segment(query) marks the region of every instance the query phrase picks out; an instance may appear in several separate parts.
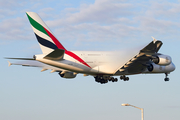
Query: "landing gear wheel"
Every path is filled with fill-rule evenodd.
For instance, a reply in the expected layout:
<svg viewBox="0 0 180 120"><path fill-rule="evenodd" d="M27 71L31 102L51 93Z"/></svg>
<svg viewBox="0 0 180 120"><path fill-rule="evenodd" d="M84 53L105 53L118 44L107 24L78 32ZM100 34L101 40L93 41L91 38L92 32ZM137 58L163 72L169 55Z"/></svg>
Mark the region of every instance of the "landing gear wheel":
<svg viewBox="0 0 180 120"><path fill-rule="evenodd" d="M169 78L165 78L164 81L169 81Z"/></svg>
<svg viewBox="0 0 180 120"><path fill-rule="evenodd" d="M115 79L113 78L110 80L113 82L115 82Z"/></svg>
<svg viewBox="0 0 180 120"><path fill-rule="evenodd" d="M168 77L168 73L165 73L165 77L166 76L164 80L165 81L169 81L169 77L168 79L167 75Z"/></svg>
<svg viewBox="0 0 180 120"><path fill-rule="evenodd" d="M126 81L129 81L129 77L126 77Z"/></svg>
<svg viewBox="0 0 180 120"><path fill-rule="evenodd" d="M120 79L125 81L129 81L129 77L127 77L124 75L119 77L121 78Z"/></svg>
<svg viewBox="0 0 180 120"><path fill-rule="evenodd" d="M98 76L94 76L96 82L103 84L108 83L108 81L117 82L118 80L119 79L109 76L97 75Z"/></svg>

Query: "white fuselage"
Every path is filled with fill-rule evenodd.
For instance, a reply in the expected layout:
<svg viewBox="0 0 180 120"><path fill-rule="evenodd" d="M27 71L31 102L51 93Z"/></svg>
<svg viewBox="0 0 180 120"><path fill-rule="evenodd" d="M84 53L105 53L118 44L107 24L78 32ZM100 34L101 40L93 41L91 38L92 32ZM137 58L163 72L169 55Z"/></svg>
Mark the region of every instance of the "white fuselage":
<svg viewBox="0 0 180 120"><path fill-rule="evenodd" d="M75 54L81 58L86 63L91 67L89 67L80 62L76 59L66 54L65 53L63 59L59 60L54 60L44 59L42 54L41 57L37 57L36 60L49 65L62 69L79 73L87 74L92 75L102 74L109 75L113 75L128 61L134 56L137 54L137 51L130 51L132 52L126 51L107 52L103 51L71 51ZM160 71L154 71L150 72L147 70L144 71L144 73L161 73L168 72L168 73L174 70L175 68L174 64L172 62L170 65L164 66L158 69L163 69L159 72ZM120 72L119 74L115 74L118 75L123 75ZM130 74L128 73L127 73L125 74Z"/></svg>

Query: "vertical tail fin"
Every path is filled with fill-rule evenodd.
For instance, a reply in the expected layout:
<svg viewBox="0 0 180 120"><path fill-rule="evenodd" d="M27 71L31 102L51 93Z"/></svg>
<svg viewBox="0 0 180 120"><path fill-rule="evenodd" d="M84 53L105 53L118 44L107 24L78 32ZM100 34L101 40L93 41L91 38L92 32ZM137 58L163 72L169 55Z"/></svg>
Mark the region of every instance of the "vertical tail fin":
<svg viewBox="0 0 180 120"><path fill-rule="evenodd" d="M66 51L66 50L63 46L56 38L47 26L40 17L37 13L31 12L26 12L28 18L30 22L36 37L38 41L40 46L43 53L43 54L47 54L51 52L56 49L62 49Z"/></svg>
<svg viewBox="0 0 180 120"><path fill-rule="evenodd" d="M78 56L72 52L71 51L67 51L64 47L56 38L47 26L42 20L37 13L31 12L26 12L28 18L30 22L36 37L38 41L40 46L43 53L44 54L49 55L47 54L51 55L55 53L56 52L58 52L53 50L57 49L61 49L64 50L64 53L75 59L86 66L90 68L91 68L87 63ZM49 53L53 52L51 51L55 51L51 54L49 54ZM53 58L50 55L51 59ZM48 55L47 57L49 57Z"/></svg>

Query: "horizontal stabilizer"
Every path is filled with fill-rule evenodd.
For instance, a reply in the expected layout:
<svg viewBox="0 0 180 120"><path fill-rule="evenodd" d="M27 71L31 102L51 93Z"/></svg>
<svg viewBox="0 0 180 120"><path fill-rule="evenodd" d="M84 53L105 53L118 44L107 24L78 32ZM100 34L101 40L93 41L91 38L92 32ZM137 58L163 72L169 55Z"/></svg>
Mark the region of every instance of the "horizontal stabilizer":
<svg viewBox="0 0 180 120"><path fill-rule="evenodd" d="M7 59L11 59L24 60L36 60L33 58L4 58Z"/></svg>
<svg viewBox="0 0 180 120"><path fill-rule="evenodd" d="M43 58L53 60L59 60L63 58L65 50L61 49L55 49L55 50Z"/></svg>

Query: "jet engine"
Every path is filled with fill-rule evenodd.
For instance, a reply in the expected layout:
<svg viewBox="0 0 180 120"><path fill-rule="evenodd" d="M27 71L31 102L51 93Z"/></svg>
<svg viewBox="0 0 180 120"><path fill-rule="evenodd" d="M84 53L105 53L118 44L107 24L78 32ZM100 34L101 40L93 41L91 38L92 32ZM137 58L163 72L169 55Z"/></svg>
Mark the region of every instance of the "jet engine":
<svg viewBox="0 0 180 120"><path fill-rule="evenodd" d="M59 72L59 75L63 78L75 78L77 74L74 74L74 72L64 72L66 73ZM61 75L61 73L62 73L62 74Z"/></svg>
<svg viewBox="0 0 180 120"><path fill-rule="evenodd" d="M156 64L161 65L165 65L163 66L171 64L172 60L170 56L166 55L159 55L155 56L153 59L152 57L152 61Z"/></svg>
<svg viewBox="0 0 180 120"><path fill-rule="evenodd" d="M175 65L172 63L171 63L168 65L162 66L164 65L158 65L154 63L151 64L147 66L148 72L149 73L168 73L174 70L175 70Z"/></svg>

